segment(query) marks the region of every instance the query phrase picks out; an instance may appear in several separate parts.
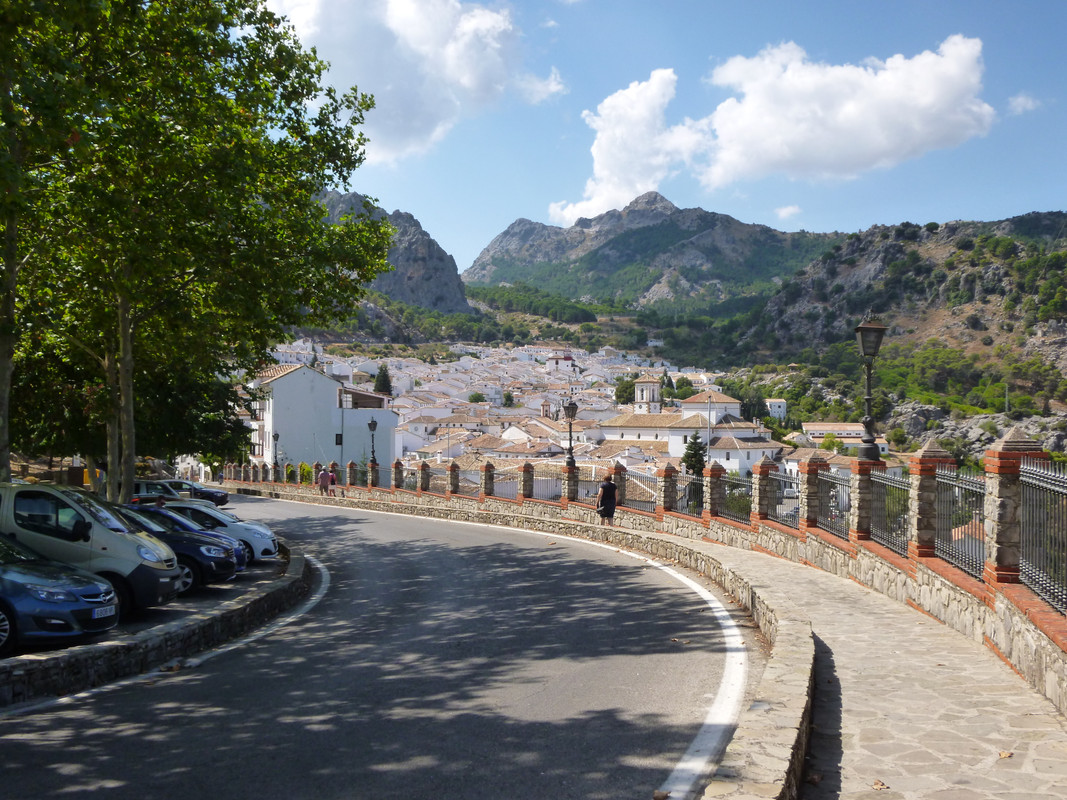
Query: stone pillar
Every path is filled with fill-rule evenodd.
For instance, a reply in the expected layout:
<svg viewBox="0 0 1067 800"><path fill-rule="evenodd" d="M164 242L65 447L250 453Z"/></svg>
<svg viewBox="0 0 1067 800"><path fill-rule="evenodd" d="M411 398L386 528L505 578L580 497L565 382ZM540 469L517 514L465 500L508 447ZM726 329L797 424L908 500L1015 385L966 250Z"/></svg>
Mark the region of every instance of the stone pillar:
<svg viewBox="0 0 1067 800"><path fill-rule="evenodd" d="M664 468L656 473L657 482L656 491L656 510L658 514L668 511L674 511L676 507L677 493L677 470L668 463Z"/></svg>
<svg viewBox="0 0 1067 800"><path fill-rule="evenodd" d="M241 468L241 480L244 482L249 482L251 479L251 466L247 464L243 464Z"/></svg>
<svg viewBox="0 0 1067 800"><path fill-rule="evenodd" d="M534 487L534 467L530 462L525 462L520 469L520 480L521 482L519 496L522 498L532 498Z"/></svg>
<svg viewBox="0 0 1067 800"><path fill-rule="evenodd" d="M884 468L884 462L856 459L852 463L849 497L849 539L854 542L871 539L871 524L873 504L873 494L871 476L872 469L879 468Z"/></svg>
<svg viewBox="0 0 1067 800"><path fill-rule="evenodd" d="M312 466L312 485L317 484L319 474L323 466L320 462L316 461Z"/></svg>
<svg viewBox="0 0 1067 800"><path fill-rule="evenodd" d="M345 467L345 472L346 476L345 481L346 485L354 486L359 484L358 475L358 466L355 462L350 460Z"/></svg>
<svg viewBox="0 0 1067 800"><path fill-rule="evenodd" d="M576 501L578 494L578 484L579 470L577 466L571 467L564 465L561 469L562 488L561 497L567 502L571 502Z"/></svg>
<svg viewBox="0 0 1067 800"><path fill-rule="evenodd" d="M818 519L821 513L826 515L829 509L822 508L823 496L828 501L830 493L819 493L819 476L821 472L828 471L830 467L829 463L823 454L817 451L809 458L799 463L798 468L799 477L798 486L798 526L801 531L818 530Z"/></svg>
<svg viewBox="0 0 1067 800"><path fill-rule="evenodd" d="M458 466L453 460L447 468L447 489L446 493L450 495L459 493L459 473L460 471Z"/></svg>
<svg viewBox="0 0 1067 800"><path fill-rule="evenodd" d="M292 463L287 462L284 466L284 474L283 483L298 483L298 477L294 472L294 467Z"/></svg>
<svg viewBox="0 0 1067 800"><path fill-rule="evenodd" d="M994 587L998 584L1018 583L1020 579L1021 523L1020 509L1021 491L1021 462L1024 457L1047 459L1048 455L1018 427L1013 427L985 453L986 492L984 502L985 530L985 563L982 578L988 586Z"/></svg>
<svg viewBox="0 0 1067 800"><path fill-rule="evenodd" d="M394 461L393 466L392 487L394 490L403 488L404 482L403 463L398 459Z"/></svg>
<svg viewBox="0 0 1067 800"><path fill-rule="evenodd" d="M765 456L752 467L753 476L752 481L752 508L749 516L753 522L768 519L771 505L776 500L776 493L770 473L778 471L778 467L769 457Z"/></svg>
<svg viewBox="0 0 1067 800"><path fill-rule="evenodd" d="M713 517L719 516L725 504L725 488L723 480L727 470L714 459L703 471L704 483L704 502L703 519L706 521Z"/></svg>
<svg viewBox="0 0 1067 800"><path fill-rule="evenodd" d="M616 499L617 506L625 506L626 498L626 478L627 470L621 463L617 462L612 466L613 481L617 486Z"/></svg>
<svg viewBox="0 0 1067 800"><path fill-rule="evenodd" d="M367 482L368 488L376 488L380 485L379 474L379 464L375 461L369 461L367 469Z"/></svg>
<svg viewBox="0 0 1067 800"><path fill-rule="evenodd" d="M419 493L428 491L430 487L431 477L432 473L429 464L422 460L419 465L419 473L417 486L417 490Z"/></svg>
<svg viewBox="0 0 1067 800"><path fill-rule="evenodd" d="M494 496L495 489L494 482L494 467L489 461L481 467L481 481L480 492L481 498L490 497Z"/></svg>
<svg viewBox="0 0 1067 800"><path fill-rule="evenodd" d="M922 558L930 558L935 556L938 521L937 516L937 471L939 466L949 466L954 470L956 466L955 459L934 441L930 439L909 461L908 532L908 559L915 562Z"/></svg>

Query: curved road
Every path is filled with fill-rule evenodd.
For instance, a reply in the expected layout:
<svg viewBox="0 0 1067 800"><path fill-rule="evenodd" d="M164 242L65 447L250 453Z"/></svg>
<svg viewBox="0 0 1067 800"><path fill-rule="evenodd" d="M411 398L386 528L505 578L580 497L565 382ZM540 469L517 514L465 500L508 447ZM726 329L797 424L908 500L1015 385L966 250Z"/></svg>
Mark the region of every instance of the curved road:
<svg viewBox="0 0 1067 800"><path fill-rule="evenodd" d="M321 601L290 624L205 659L192 668L133 681L22 716L0 717L1 796L6 800L105 796L110 800L151 797L304 798L649 798L657 788L676 788L686 780L686 749L715 747L721 728L704 725L721 680L728 648L727 682L737 686L738 640L725 636L718 617L733 617L749 640L753 630L741 614L717 614L697 592L666 571L609 548L510 529L238 497L231 507L240 515L269 522L286 538L322 563L328 574ZM710 713L718 720L740 697L722 696Z"/></svg>

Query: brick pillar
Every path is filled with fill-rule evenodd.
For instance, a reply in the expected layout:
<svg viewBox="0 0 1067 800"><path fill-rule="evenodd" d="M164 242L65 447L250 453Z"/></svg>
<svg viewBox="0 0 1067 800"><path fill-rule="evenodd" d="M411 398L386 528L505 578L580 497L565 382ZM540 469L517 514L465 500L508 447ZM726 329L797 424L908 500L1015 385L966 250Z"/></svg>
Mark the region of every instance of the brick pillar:
<svg viewBox="0 0 1067 800"><path fill-rule="evenodd" d="M986 492L984 502L985 530L985 562L982 579L992 588L998 583L1019 583L1021 533L1020 503L1021 497L1021 460L1026 457L1046 459L1048 455L1018 427L1013 427L985 453Z"/></svg>
<svg viewBox="0 0 1067 800"><path fill-rule="evenodd" d="M950 466L956 468L955 459L934 441L930 439L909 461L910 486L908 501L908 559L914 562L921 558L929 558L935 555L937 532L937 470L939 466Z"/></svg>
<svg viewBox="0 0 1067 800"><path fill-rule="evenodd" d="M481 467L481 481L480 492L481 498L489 497L493 497L495 492L494 477L494 467L491 462L488 462Z"/></svg>
<svg viewBox="0 0 1067 800"><path fill-rule="evenodd" d="M616 502L617 506L624 506L626 499L626 478L627 470L621 463L617 462L612 466L613 481L616 485L617 489L616 496Z"/></svg>
<svg viewBox="0 0 1067 800"><path fill-rule="evenodd" d="M532 498L534 486L534 467L530 462L525 462L520 469L520 487L519 496L522 498Z"/></svg>
<svg viewBox="0 0 1067 800"><path fill-rule="evenodd" d="M296 483L297 481L293 475L293 467L292 463L288 462L283 467L283 483Z"/></svg>
<svg viewBox="0 0 1067 800"><path fill-rule="evenodd" d="M404 485L403 463L398 459L393 462L392 477L392 489L402 489Z"/></svg>
<svg viewBox="0 0 1067 800"><path fill-rule="evenodd" d="M347 464L345 469L346 475L346 484L350 486L359 485L359 471L358 466L355 462L350 460Z"/></svg>
<svg viewBox="0 0 1067 800"><path fill-rule="evenodd" d="M849 538L852 542L870 539L873 499L871 471L876 468L884 468L884 462L855 459L852 463L849 497Z"/></svg>
<svg viewBox="0 0 1067 800"><path fill-rule="evenodd" d="M726 469L714 460L703 470L704 486L704 507L702 517L706 521L712 517L719 516L725 504L725 487L722 479L726 474Z"/></svg>
<svg viewBox="0 0 1067 800"><path fill-rule="evenodd" d="M778 467L769 457L765 456L752 467L753 476L752 483L752 506L750 517L753 522L768 519L771 505L775 500L776 496L775 488L772 484L773 480L769 475L778 471Z"/></svg>
<svg viewBox="0 0 1067 800"><path fill-rule="evenodd" d="M419 472L417 487L418 493L428 491L430 487L431 475L431 469L428 463L421 461L418 468Z"/></svg>
<svg viewBox="0 0 1067 800"><path fill-rule="evenodd" d="M561 467L562 489L562 498L567 502L571 502L576 501L578 494L578 484L579 470L577 466L571 467L565 465Z"/></svg>
<svg viewBox="0 0 1067 800"><path fill-rule="evenodd" d="M799 477L798 486L798 526L801 531L805 531L818 529L818 520L820 513L826 514L830 510L821 508L822 499L819 490L819 474L830 469L829 463L823 454L817 451L809 458L799 463L798 468ZM822 493L828 502L830 493Z"/></svg>
<svg viewBox="0 0 1067 800"><path fill-rule="evenodd" d="M453 460L450 464L447 470L447 494L459 494L459 473L460 471L458 466Z"/></svg>
<svg viewBox="0 0 1067 800"><path fill-rule="evenodd" d="M677 495L677 471L668 463L664 468L656 473L657 482L656 491L656 513L661 514L665 511L674 511L676 507Z"/></svg>
<svg viewBox="0 0 1067 800"><path fill-rule="evenodd" d="M243 464L241 468L241 480L244 482L249 482L251 479L251 467L247 464Z"/></svg>
<svg viewBox="0 0 1067 800"><path fill-rule="evenodd" d="M367 482L368 488L376 488L380 485L379 464L375 461L368 462L367 475Z"/></svg>

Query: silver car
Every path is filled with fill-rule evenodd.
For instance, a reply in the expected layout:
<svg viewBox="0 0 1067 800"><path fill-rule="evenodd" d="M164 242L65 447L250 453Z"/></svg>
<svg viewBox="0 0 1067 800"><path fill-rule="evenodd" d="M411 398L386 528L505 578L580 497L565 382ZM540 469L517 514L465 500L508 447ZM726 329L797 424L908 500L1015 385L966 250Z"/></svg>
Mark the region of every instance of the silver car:
<svg viewBox="0 0 1067 800"><path fill-rule="evenodd" d="M262 523L242 520L228 512L210 505L204 506L195 501L167 501L165 508L186 517L205 530L223 533L238 540L244 549L249 565L255 561L276 556L279 551L278 540L269 527Z"/></svg>

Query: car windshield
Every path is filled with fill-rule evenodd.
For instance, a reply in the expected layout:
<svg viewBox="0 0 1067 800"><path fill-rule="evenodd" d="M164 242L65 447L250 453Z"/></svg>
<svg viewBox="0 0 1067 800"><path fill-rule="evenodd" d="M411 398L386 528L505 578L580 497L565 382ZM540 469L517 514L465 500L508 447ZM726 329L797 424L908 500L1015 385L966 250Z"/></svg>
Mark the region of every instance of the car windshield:
<svg viewBox="0 0 1067 800"><path fill-rule="evenodd" d="M41 556L28 548L15 541L0 536L0 564L5 565L43 560Z"/></svg>
<svg viewBox="0 0 1067 800"><path fill-rule="evenodd" d="M128 524L119 518L115 511L103 502L87 492L79 491L67 488L57 487L63 497L74 503L98 522L112 530L120 533L131 532Z"/></svg>
<svg viewBox="0 0 1067 800"><path fill-rule="evenodd" d="M125 519L129 520L133 524L145 531L149 533L165 533L167 529L158 523L149 515L129 509L122 509L121 513Z"/></svg>

